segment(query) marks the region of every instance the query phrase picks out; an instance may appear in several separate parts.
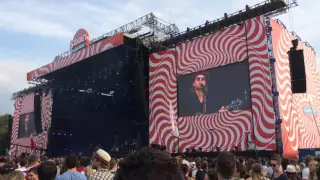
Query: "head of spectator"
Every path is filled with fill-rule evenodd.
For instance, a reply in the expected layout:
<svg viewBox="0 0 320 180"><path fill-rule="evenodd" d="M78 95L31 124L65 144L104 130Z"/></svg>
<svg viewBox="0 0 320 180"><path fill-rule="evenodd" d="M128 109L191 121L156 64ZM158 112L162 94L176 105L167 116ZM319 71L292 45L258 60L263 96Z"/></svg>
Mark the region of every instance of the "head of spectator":
<svg viewBox="0 0 320 180"><path fill-rule="evenodd" d="M41 163L40 162L39 158L35 155L30 155L29 157L28 155L27 162L27 168L29 169L33 167L37 166Z"/></svg>
<svg viewBox="0 0 320 180"><path fill-rule="evenodd" d="M55 180L57 173L57 167L54 162L50 161L46 161L42 163L38 166L37 170L38 174L38 176L39 180Z"/></svg>
<svg viewBox="0 0 320 180"><path fill-rule="evenodd" d="M205 177L204 180L216 180L217 179L215 170L213 169L212 169L207 172Z"/></svg>
<svg viewBox="0 0 320 180"><path fill-rule="evenodd" d="M277 173L281 173L283 171L281 167L281 156L279 155L274 155L271 159L271 165L272 167L274 172Z"/></svg>
<svg viewBox="0 0 320 180"><path fill-rule="evenodd" d="M101 149L100 149L96 151L93 156L92 161L92 168L97 170L102 169L109 169L110 167L111 156L105 151Z"/></svg>
<svg viewBox="0 0 320 180"><path fill-rule="evenodd" d="M287 165L286 169L286 173L288 177L289 180L297 180L299 177L297 173L296 167L294 165L288 164L290 165Z"/></svg>
<svg viewBox="0 0 320 180"><path fill-rule="evenodd" d="M221 152L217 158L216 163L216 170L218 178L218 180L229 179L231 179L233 176L235 171L236 165L236 158L233 153L227 152Z"/></svg>
<svg viewBox="0 0 320 180"><path fill-rule="evenodd" d="M129 155L119 162L120 167L114 180L165 180L163 179L170 180L184 180L183 174L178 164L166 153L154 148L144 148L140 150Z"/></svg>
<svg viewBox="0 0 320 180"><path fill-rule="evenodd" d="M24 180L25 179L23 173L19 171L13 171L9 173L7 177L8 180Z"/></svg>
<svg viewBox="0 0 320 180"><path fill-rule="evenodd" d="M38 175L37 167L33 167L35 168L31 168L28 172L27 178L25 179L30 180L39 180Z"/></svg>

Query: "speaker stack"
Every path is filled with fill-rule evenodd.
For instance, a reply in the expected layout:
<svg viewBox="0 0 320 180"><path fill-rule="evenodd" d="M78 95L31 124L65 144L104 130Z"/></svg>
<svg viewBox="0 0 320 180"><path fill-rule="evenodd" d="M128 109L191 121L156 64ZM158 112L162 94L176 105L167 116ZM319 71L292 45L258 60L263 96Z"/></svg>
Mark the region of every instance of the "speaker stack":
<svg viewBox="0 0 320 180"><path fill-rule="evenodd" d="M293 94L300 93L306 93L306 77L304 59L304 55L303 50L297 50L298 43L298 39L296 39L292 41L292 44L293 46L288 53L289 58L289 62L291 77L291 86L292 92Z"/></svg>
<svg viewBox="0 0 320 180"><path fill-rule="evenodd" d="M36 92L34 96L34 115L35 123L35 127L37 134L41 133L42 131L41 114L41 97L40 93Z"/></svg>

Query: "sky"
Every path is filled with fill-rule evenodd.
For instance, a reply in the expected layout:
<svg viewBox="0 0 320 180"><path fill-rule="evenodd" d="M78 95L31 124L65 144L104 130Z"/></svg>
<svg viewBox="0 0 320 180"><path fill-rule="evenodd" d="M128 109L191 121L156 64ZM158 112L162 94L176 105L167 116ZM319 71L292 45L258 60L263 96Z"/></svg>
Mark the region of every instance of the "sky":
<svg viewBox="0 0 320 180"><path fill-rule="evenodd" d="M68 50L70 41L77 30L83 28L89 31L91 37L97 37L112 30L147 14L153 12L156 16L169 22L174 23L179 27L180 31L184 31L188 27L194 27L204 23L207 20L214 20L222 17L225 12L232 13L244 9L245 5L255 5L263 0L226 0L222 1L216 0L112 0L90 0L85 1L79 0L1 0L0 7L0 114L7 113L13 113L13 102L11 98L12 93L21 90L30 86L26 80L26 73L48 63L52 62L55 56ZM286 24L289 30L294 30L304 41L308 41L316 51L320 52L320 40L319 25L317 17L312 15L318 14L319 0L298 0L299 6L294 8L289 13L276 17Z"/></svg>

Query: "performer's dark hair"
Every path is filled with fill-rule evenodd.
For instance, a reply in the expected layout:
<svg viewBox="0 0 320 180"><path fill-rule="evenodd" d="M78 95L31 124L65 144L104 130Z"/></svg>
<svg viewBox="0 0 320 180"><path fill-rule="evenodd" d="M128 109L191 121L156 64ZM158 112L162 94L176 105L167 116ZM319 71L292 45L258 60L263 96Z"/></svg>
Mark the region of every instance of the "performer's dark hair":
<svg viewBox="0 0 320 180"><path fill-rule="evenodd" d="M196 79L198 75L203 75L205 77L206 85L207 86L208 86L209 80L209 76L210 78L209 73L208 71L199 71L201 72L196 72L192 74L192 84L191 91L193 92L195 91L194 88L193 84ZM206 90L204 91L208 91L207 87Z"/></svg>
<svg viewBox="0 0 320 180"><path fill-rule="evenodd" d="M116 175L115 180L164 180L162 179L171 180L183 180L183 174L178 164L173 159L168 156L168 154L157 149L151 148L144 148L141 150L136 152L129 155L125 159L121 160L119 165L120 167Z"/></svg>

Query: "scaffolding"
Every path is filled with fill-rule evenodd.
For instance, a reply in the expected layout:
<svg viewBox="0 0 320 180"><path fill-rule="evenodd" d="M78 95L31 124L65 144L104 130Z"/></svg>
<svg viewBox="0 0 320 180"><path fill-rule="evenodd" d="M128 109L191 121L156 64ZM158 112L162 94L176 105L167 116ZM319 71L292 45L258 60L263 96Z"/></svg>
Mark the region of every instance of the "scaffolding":
<svg viewBox="0 0 320 180"><path fill-rule="evenodd" d="M175 24L169 23L157 17L152 13L150 13L133 21L129 23L102 35L96 38L94 38L90 41L90 45L94 44L100 41L111 37L122 32L129 36L134 38L139 36L144 45L150 48L152 44L156 41L159 41L169 37L180 32L178 28ZM72 54L73 52L70 50L58 55L54 58L55 61L63 58Z"/></svg>

